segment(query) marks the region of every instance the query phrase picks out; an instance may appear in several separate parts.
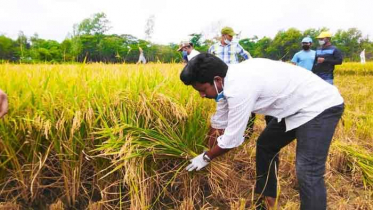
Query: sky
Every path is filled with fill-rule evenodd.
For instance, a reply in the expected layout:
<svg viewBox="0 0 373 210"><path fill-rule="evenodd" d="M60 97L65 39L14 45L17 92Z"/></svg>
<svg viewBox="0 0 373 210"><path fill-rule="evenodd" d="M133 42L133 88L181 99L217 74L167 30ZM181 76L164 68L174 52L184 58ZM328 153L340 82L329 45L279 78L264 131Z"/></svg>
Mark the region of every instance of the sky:
<svg viewBox="0 0 373 210"><path fill-rule="evenodd" d="M241 32L241 38L251 37L256 35L260 38L264 36L273 38L279 30L286 30L293 27L303 31L309 28L315 28L328 27L333 34L339 29L347 30L349 28L355 27L362 31L363 35L367 35L373 41L373 0L258 0L232 0L228 1L214 0L189 0L185 1L173 0L75 0L0 0L0 33L15 39L19 31L23 31L25 35L29 37L37 33L40 38L56 40L60 42L64 40L73 29L73 25L80 22L96 13L103 12L107 15L111 28L106 34L131 34L141 39L145 39L145 29L146 21L151 15L155 16L154 32L150 41L160 44L177 43L188 39L189 34L202 32L209 39L218 32L222 26L231 26L237 33Z"/></svg>

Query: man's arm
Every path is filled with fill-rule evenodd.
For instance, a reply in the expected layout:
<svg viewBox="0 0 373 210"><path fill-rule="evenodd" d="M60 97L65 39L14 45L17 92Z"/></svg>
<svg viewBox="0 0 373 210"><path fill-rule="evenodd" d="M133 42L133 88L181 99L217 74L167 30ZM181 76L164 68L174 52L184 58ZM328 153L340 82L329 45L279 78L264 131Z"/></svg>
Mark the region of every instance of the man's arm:
<svg viewBox="0 0 373 210"><path fill-rule="evenodd" d="M214 46L214 44L211 46L210 47L208 50L208 53L213 54L215 55Z"/></svg>
<svg viewBox="0 0 373 210"><path fill-rule="evenodd" d="M8 109L8 101L7 96L1 89L0 91L0 118L1 118L7 113Z"/></svg>
<svg viewBox="0 0 373 210"><path fill-rule="evenodd" d="M209 164L210 160L215 158L242 144L244 140L244 133L249 119L255 103L259 95L260 89L259 84L255 85L255 82L253 82L255 88L244 91L240 93L234 98L228 99L223 101L227 101L224 111L228 114L226 123L227 125L223 135L219 136L217 139L217 145L213 146L210 150L205 153L203 153L190 160L191 164L186 167L186 170L191 171L195 170L199 171L200 170ZM211 129L209 133L214 132ZM215 140L213 135L211 139Z"/></svg>
<svg viewBox="0 0 373 210"><path fill-rule="evenodd" d="M223 135L224 131L224 129L217 129L210 127L207 138L208 140L209 150L207 153L207 155L211 158L209 159L214 159L214 158L223 154L229 151L231 149L224 149L220 148L217 144L217 138L222 135Z"/></svg>
<svg viewBox="0 0 373 210"><path fill-rule="evenodd" d="M209 149L214 151L215 152L209 155L217 154L215 155L221 155L223 151L218 148L216 148L217 146L217 138L223 134L224 130L224 129L227 125L228 113L228 104L226 99L225 99L223 100L222 100L217 103L216 110L215 114L211 117L211 125L208 133L206 137L206 140L209 147ZM197 170L197 171L203 168L209 164L209 161L206 161L204 157L205 157L205 152L201 154L190 160L191 163L186 167L186 170L190 171ZM211 156L206 155L209 157Z"/></svg>
<svg viewBox="0 0 373 210"><path fill-rule="evenodd" d="M313 73L317 65L318 55L317 54L317 50L315 53L315 57L313 65L311 70Z"/></svg>
<svg viewBox="0 0 373 210"><path fill-rule="evenodd" d="M243 49L243 47L239 44L237 42L237 53L241 56L246 60L250 58L252 58L250 54L250 53Z"/></svg>
<svg viewBox="0 0 373 210"><path fill-rule="evenodd" d="M291 61L292 64L297 65L299 59L298 58L298 54L297 53L295 54L294 55Z"/></svg>
<svg viewBox="0 0 373 210"><path fill-rule="evenodd" d="M228 114L228 119L227 126L225 130L223 135L219 136L217 139L218 144L208 151L207 155L211 160L217 157L242 144L244 140L244 133L252 111L259 94L259 89L253 89L252 92L242 93L238 96L236 98L228 99L228 105L229 109Z"/></svg>
<svg viewBox="0 0 373 210"><path fill-rule="evenodd" d="M343 60L341 51L338 49L336 47L333 53L333 58L326 58L325 57L324 62L330 63L334 65L338 65L342 64L342 60Z"/></svg>
<svg viewBox="0 0 373 210"><path fill-rule="evenodd" d="M226 153L233 148L225 149L221 148L217 145L216 144L213 148L206 152L207 155L211 160Z"/></svg>
<svg viewBox="0 0 373 210"><path fill-rule="evenodd" d="M212 149L216 144L217 146L217 138L222 135L223 135L224 131L224 129L217 129L210 126L209 131L206 137L206 141L208 145L209 149Z"/></svg>

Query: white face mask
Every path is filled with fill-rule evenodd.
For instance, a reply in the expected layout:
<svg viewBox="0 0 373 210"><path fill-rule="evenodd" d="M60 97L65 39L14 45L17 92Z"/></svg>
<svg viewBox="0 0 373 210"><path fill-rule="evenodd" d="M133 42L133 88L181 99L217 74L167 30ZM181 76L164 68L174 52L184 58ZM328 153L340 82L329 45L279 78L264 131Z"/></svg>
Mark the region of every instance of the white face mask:
<svg viewBox="0 0 373 210"><path fill-rule="evenodd" d="M231 41L227 39L227 36L224 36L224 43L228 45L231 44Z"/></svg>
<svg viewBox="0 0 373 210"><path fill-rule="evenodd" d="M319 42L319 46L320 44L321 46L325 44L325 42L326 41L322 40L317 41Z"/></svg>
<svg viewBox="0 0 373 210"><path fill-rule="evenodd" d="M223 89L219 94L216 84L214 80L214 84L217 94L217 95L215 99L216 102L218 102L223 99L225 98L223 91ZM224 88L224 86L222 83L222 88Z"/></svg>

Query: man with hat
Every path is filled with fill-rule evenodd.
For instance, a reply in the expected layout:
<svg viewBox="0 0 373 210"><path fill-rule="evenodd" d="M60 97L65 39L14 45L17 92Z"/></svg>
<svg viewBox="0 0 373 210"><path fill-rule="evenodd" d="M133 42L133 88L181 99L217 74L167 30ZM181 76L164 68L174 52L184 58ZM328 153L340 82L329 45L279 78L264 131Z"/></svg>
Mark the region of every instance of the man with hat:
<svg viewBox="0 0 373 210"><path fill-rule="evenodd" d="M182 53L183 64L184 63L185 65L188 61L187 54L187 52L182 50L183 44L182 46L182 42L179 46L178 50L176 50Z"/></svg>
<svg viewBox="0 0 373 210"><path fill-rule="evenodd" d="M221 31L221 38L220 42L217 43L210 47L208 53L213 54L218 57L222 60L227 64L234 64L239 63L238 56L239 55L241 56L246 60L252 57L251 56L248 52L244 50L240 44L238 42L232 41L235 34L235 33L231 27L224 27Z"/></svg>
<svg viewBox="0 0 373 210"><path fill-rule="evenodd" d="M319 36L317 38L319 42L320 46L316 51L316 55L313 68L312 67L312 72L319 76L320 77L327 82L333 85L334 73L333 75L334 71L335 65L339 65L342 64L342 60L343 60L342 56L341 51L331 44L330 39L331 41L331 33L329 32L321 32Z"/></svg>
<svg viewBox="0 0 373 210"><path fill-rule="evenodd" d="M183 55L183 59L185 54L187 58L187 62L189 61L195 56L199 54L199 52L193 48L193 43L189 42L182 42L179 47L178 51L182 51Z"/></svg>
<svg viewBox="0 0 373 210"><path fill-rule="evenodd" d="M228 65L235 64L239 63L238 54L246 60L252 57L249 52L245 51L241 45L237 42L232 41L235 33L231 27L224 27L221 31L221 41L213 45L209 48L208 53L212 54L218 57L225 63ZM221 135L224 131L220 126L213 123L222 117L219 114L219 110L223 108L220 102L217 102L216 113L212 116L211 121L211 126L210 131L208 135L208 140L210 148L214 145L213 140L217 135ZM254 113L252 113L248 126L249 136L251 135L254 129L254 124L256 117ZM268 117L268 121L270 120Z"/></svg>
<svg viewBox="0 0 373 210"><path fill-rule="evenodd" d="M312 45L312 40L310 37L306 37L302 39L302 50L296 53L293 57L291 61L294 64L302 67L306 69L311 71L312 69L315 58L315 51L310 49Z"/></svg>

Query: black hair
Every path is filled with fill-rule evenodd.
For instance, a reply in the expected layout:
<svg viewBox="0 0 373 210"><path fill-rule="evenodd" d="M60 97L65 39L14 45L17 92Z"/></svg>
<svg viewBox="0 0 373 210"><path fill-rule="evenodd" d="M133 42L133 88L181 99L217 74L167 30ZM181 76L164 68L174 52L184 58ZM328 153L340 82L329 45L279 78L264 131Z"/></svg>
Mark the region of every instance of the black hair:
<svg viewBox="0 0 373 210"><path fill-rule="evenodd" d="M196 83L196 82L201 83L209 83L213 85L214 77L219 76L223 78L225 77L228 69L228 66L219 58L214 55L207 53L200 53L188 62L180 74L180 78L182 82L186 85L192 85Z"/></svg>

